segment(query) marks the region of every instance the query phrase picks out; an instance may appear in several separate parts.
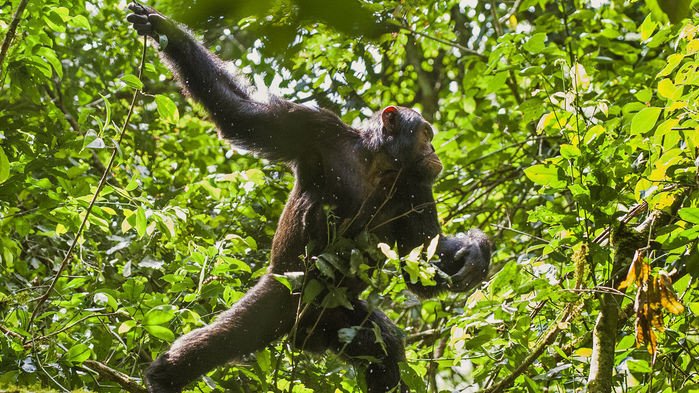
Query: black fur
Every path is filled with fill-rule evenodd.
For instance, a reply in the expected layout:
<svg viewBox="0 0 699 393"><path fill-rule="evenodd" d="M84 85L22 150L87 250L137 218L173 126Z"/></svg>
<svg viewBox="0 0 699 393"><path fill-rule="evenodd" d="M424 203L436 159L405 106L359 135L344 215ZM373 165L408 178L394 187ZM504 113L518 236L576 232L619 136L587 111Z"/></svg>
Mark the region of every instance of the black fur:
<svg viewBox="0 0 699 393"><path fill-rule="evenodd" d="M402 390L398 363L404 360L403 344L397 328L383 313L369 309L361 300L353 300L353 309L339 307L327 309L312 305L294 327L299 299L273 278L272 274L306 271L305 261L300 258L312 242L316 253L325 247L328 237L325 207L330 205L349 238L367 229L383 242L396 243L402 255L441 234L431 187L442 166L431 144L432 128L416 111L401 107L387 107L360 129L351 128L330 111L309 108L272 96L265 102L253 101L246 84L234 75L183 28L151 9L137 4L130 4L131 14L126 18L140 34L159 39L161 35L167 36L167 45L162 50L163 58L173 69L185 91L208 110L222 137L237 145L257 152L269 158L287 162L294 172L296 180L273 240L269 272L240 301L209 325L180 337L167 352L159 357L145 373L150 392L177 392L194 379L216 366L263 348L274 340L293 331L295 344L300 349L318 351L330 350L338 352L364 369L369 393ZM435 265L446 274L436 276L437 286L411 285L411 289L420 295L429 296L443 290L464 291L471 289L485 278L489 263L491 243L481 231L474 229L453 237L441 236L437 250L440 260ZM356 336L348 345L340 342L338 330L358 326ZM373 327L380 329L383 343L376 343Z"/></svg>

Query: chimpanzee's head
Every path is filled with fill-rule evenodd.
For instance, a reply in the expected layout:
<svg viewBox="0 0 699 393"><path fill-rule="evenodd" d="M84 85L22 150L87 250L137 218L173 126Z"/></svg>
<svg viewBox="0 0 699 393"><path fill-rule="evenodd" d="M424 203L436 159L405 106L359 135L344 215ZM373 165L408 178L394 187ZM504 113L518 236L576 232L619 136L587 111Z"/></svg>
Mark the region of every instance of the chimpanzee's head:
<svg viewBox="0 0 699 393"><path fill-rule="evenodd" d="M442 164L431 143L434 133L430 124L417 112L409 108L393 106L388 106L382 110L378 116L381 126L380 131L383 151L393 158L401 169L407 173L418 176L423 180L433 181L442 169Z"/></svg>

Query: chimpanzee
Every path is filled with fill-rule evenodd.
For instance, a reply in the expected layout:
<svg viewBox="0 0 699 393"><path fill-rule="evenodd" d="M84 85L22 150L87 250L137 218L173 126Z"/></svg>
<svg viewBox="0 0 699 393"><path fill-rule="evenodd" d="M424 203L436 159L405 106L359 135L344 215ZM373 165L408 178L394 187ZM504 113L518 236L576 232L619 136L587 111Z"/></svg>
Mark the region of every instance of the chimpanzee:
<svg viewBox="0 0 699 393"><path fill-rule="evenodd" d="M319 253L328 243L328 210L342 226L347 238L370 231L375 240L397 245L399 253L404 254L436 237L441 232L431 186L443 167L432 145L433 131L429 123L416 111L404 107L389 106L380 111L361 129L350 127L330 111L303 106L272 96L264 101L252 100L247 84L228 71L222 62L197 42L187 30L149 7L132 2L127 19L139 34L149 36L162 43L162 56L172 69L186 92L208 110L222 137L241 147L254 151L267 158L286 162L295 175L295 183L281 217L273 240L268 273L231 308L206 327L197 329L181 337L147 369L146 379L149 392L178 392L192 380L216 366L261 349L276 339L294 330L293 344L302 350L319 351L331 350L361 366L370 393L405 390L400 378L399 363L404 360L404 348L398 328L381 312L369 309L357 296L366 285L352 289L351 307L324 308L314 303L304 305L307 311L297 318L300 296L281 284L274 276L290 272L306 272L310 275L319 275L303 256L309 251ZM460 292L473 288L485 278L490 262L491 244L484 232L473 229L464 234L440 237L437 245L436 286L408 283L411 290L422 296L430 296L445 290ZM340 328L356 328L356 334L348 344L337 335ZM373 328L380 328L382 339L377 341ZM343 284L357 286L349 277Z"/></svg>

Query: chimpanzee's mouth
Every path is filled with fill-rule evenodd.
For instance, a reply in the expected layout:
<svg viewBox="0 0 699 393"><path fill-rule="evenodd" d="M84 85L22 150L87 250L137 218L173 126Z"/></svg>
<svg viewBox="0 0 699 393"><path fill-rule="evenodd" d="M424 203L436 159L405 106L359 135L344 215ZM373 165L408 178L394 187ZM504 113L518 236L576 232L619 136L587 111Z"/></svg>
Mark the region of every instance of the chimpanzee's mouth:
<svg viewBox="0 0 699 393"><path fill-rule="evenodd" d="M416 163L416 165L431 172L438 174L443 168L441 161L438 156L435 152L431 152L422 156Z"/></svg>

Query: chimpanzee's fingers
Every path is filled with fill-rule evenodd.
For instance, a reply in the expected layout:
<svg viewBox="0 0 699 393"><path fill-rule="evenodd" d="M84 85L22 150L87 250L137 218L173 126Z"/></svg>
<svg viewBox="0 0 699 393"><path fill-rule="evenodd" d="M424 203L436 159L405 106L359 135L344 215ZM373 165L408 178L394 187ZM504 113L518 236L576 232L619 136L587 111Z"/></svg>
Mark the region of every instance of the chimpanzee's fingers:
<svg viewBox="0 0 699 393"><path fill-rule="evenodd" d="M141 14L142 15L147 14L147 11L145 7L140 4L133 2L129 4L128 3L128 8L132 11L137 14Z"/></svg>
<svg viewBox="0 0 699 393"><path fill-rule="evenodd" d="M129 14L126 18L128 22L136 24L144 24L148 23L148 17L147 15L135 14Z"/></svg>

